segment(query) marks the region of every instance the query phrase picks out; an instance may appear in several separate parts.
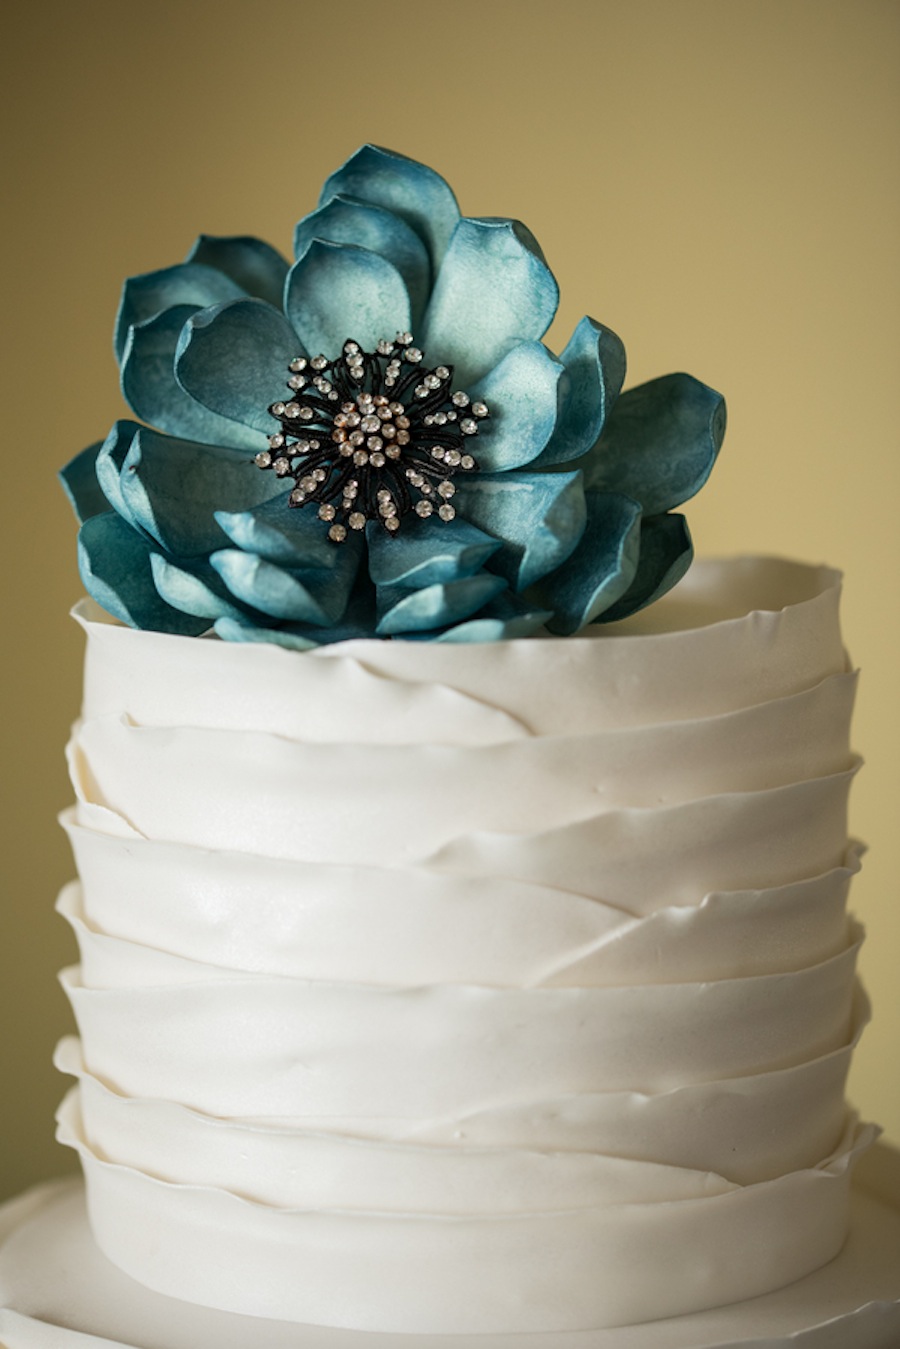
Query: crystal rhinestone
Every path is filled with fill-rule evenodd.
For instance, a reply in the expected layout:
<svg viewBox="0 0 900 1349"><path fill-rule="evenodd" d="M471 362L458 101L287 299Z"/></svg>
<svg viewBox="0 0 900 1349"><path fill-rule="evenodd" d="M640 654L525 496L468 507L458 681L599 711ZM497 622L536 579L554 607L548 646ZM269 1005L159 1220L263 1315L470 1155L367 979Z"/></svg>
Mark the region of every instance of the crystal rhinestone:
<svg viewBox="0 0 900 1349"><path fill-rule="evenodd" d="M447 420L452 422L457 420L458 415L456 410L450 409L446 415Z"/></svg>
<svg viewBox="0 0 900 1349"><path fill-rule="evenodd" d="M360 530L364 528L366 523L366 519L365 515L357 511L353 511L348 518L348 523L351 528L355 530Z"/></svg>
<svg viewBox="0 0 900 1349"><path fill-rule="evenodd" d="M448 379L450 376L450 371L448 367L441 365L435 368L434 374L442 380Z"/></svg>
<svg viewBox="0 0 900 1349"><path fill-rule="evenodd" d="M381 399L378 407L377 414L378 418L383 421L388 421L391 419L392 415L386 399Z"/></svg>
<svg viewBox="0 0 900 1349"><path fill-rule="evenodd" d="M348 426L355 427L359 426L361 419L359 412L354 408L352 408L346 415L346 421Z"/></svg>
<svg viewBox="0 0 900 1349"><path fill-rule="evenodd" d="M284 402L276 402L271 407L270 411L274 416L279 417L285 414L286 408Z"/></svg>
<svg viewBox="0 0 900 1349"><path fill-rule="evenodd" d="M302 504L306 499L306 493L299 489L294 489L290 494L290 503L297 505Z"/></svg>
<svg viewBox="0 0 900 1349"><path fill-rule="evenodd" d="M376 498L379 502L383 502L391 500L391 494L389 490L385 488L377 490Z"/></svg>
<svg viewBox="0 0 900 1349"><path fill-rule="evenodd" d="M290 461L285 458L279 458L275 460L274 467L275 471L278 476L286 476L290 471Z"/></svg>
<svg viewBox="0 0 900 1349"><path fill-rule="evenodd" d="M255 462L258 467L263 468L268 468L272 462L272 455L267 451L260 451L255 457Z"/></svg>
<svg viewBox="0 0 900 1349"><path fill-rule="evenodd" d="M415 510L418 515L423 518L429 517L433 512L433 506L430 501L422 499L416 503Z"/></svg>
<svg viewBox="0 0 900 1349"><path fill-rule="evenodd" d="M297 417L300 412L300 406L295 402L291 402L284 406L283 411L285 416L292 419Z"/></svg>
<svg viewBox="0 0 900 1349"><path fill-rule="evenodd" d="M390 440L394 439L397 433L393 423L387 422L382 425L381 432L382 435L385 439Z"/></svg>
<svg viewBox="0 0 900 1349"><path fill-rule="evenodd" d="M344 495L348 497L352 500L357 496L359 484L356 480L351 480L344 486Z"/></svg>
<svg viewBox="0 0 900 1349"><path fill-rule="evenodd" d="M429 391L426 385L424 383L417 386L414 391L416 397L421 399L427 397Z"/></svg>
<svg viewBox="0 0 900 1349"><path fill-rule="evenodd" d="M355 341L349 340L345 342L343 349L345 353L355 355L360 352L359 346Z"/></svg>
<svg viewBox="0 0 900 1349"><path fill-rule="evenodd" d="M477 433L477 423L471 418L465 418L460 423L460 430L465 435L471 435Z"/></svg>
<svg viewBox="0 0 900 1349"><path fill-rule="evenodd" d="M279 432L269 437L269 445L272 449L282 447L285 443L285 436Z"/></svg>
<svg viewBox="0 0 900 1349"><path fill-rule="evenodd" d="M445 521L449 521L453 519L456 513L454 507L450 504L446 502L439 507L438 512L439 517Z"/></svg>
<svg viewBox="0 0 900 1349"><path fill-rule="evenodd" d="M458 407L464 407L469 405L469 395L462 391L455 391L452 396L452 402Z"/></svg>
<svg viewBox="0 0 900 1349"><path fill-rule="evenodd" d="M445 480L440 483L437 488L438 492L443 498L448 499L455 495L456 489L455 485L450 480Z"/></svg>
<svg viewBox="0 0 900 1349"><path fill-rule="evenodd" d="M384 527L392 533L397 531L400 527L400 521L398 517L394 516L395 517L390 517L383 520Z"/></svg>
<svg viewBox="0 0 900 1349"><path fill-rule="evenodd" d="M420 362L423 358L423 354L421 350L415 347L409 347L404 350L403 355L407 361L414 364Z"/></svg>
<svg viewBox="0 0 900 1349"><path fill-rule="evenodd" d="M393 401L388 404L390 413L395 417L401 417L405 410L404 406L401 402Z"/></svg>
<svg viewBox="0 0 900 1349"><path fill-rule="evenodd" d="M408 431L404 430L398 430L396 437L397 444L402 446L408 444L410 440L410 435Z"/></svg>
<svg viewBox="0 0 900 1349"><path fill-rule="evenodd" d="M357 404L361 409L374 402L373 395L367 391L361 391L357 397Z"/></svg>
<svg viewBox="0 0 900 1349"><path fill-rule="evenodd" d="M339 453L343 456L348 458L354 454L354 449L353 444L348 441L340 445Z"/></svg>
<svg viewBox="0 0 900 1349"><path fill-rule="evenodd" d="M386 455L391 459L397 459L401 456L401 451L399 446L395 444L388 444L385 450Z"/></svg>
<svg viewBox="0 0 900 1349"><path fill-rule="evenodd" d="M398 428L404 430L409 428L410 424L410 419L401 413L395 413L395 424Z"/></svg>
<svg viewBox="0 0 900 1349"><path fill-rule="evenodd" d="M424 481L425 481L422 475L416 470L411 468L406 471L407 477L413 486L421 487Z"/></svg>
<svg viewBox="0 0 900 1349"><path fill-rule="evenodd" d="M488 416L488 409L486 404L479 401L472 404L472 411L476 418L481 418Z"/></svg>
<svg viewBox="0 0 900 1349"><path fill-rule="evenodd" d="M365 437L362 431L356 430L351 432L348 438L351 445L360 446L364 443Z"/></svg>
<svg viewBox="0 0 900 1349"><path fill-rule="evenodd" d="M380 450L375 450L370 456L370 462L372 466L378 468L383 467L386 461L385 456Z"/></svg>
<svg viewBox="0 0 900 1349"><path fill-rule="evenodd" d="M300 408L299 413L300 419L304 421L311 421L314 417L314 411L311 407L305 406Z"/></svg>
<svg viewBox="0 0 900 1349"><path fill-rule="evenodd" d="M366 451L362 450L356 450L353 456L353 462L360 466L365 465L368 461L368 455Z"/></svg>
<svg viewBox="0 0 900 1349"><path fill-rule="evenodd" d="M445 456L445 450L440 446L433 446L431 450L431 456L436 460L443 460Z"/></svg>
<svg viewBox="0 0 900 1349"><path fill-rule="evenodd" d="M326 503L320 506L318 513L319 518L325 521L329 521L334 519L336 512L334 506Z"/></svg>
<svg viewBox="0 0 900 1349"><path fill-rule="evenodd" d="M423 425L428 426L432 425L435 420L434 416L430 415L426 415L423 419Z"/></svg>
<svg viewBox="0 0 900 1349"><path fill-rule="evenodd" d="M400 346L406 346L412 343L413 339L411 333L405 331L397 334L396 341Z"/></svg>
<svg viewBox="0 0 900 1349"><path fill-rule="evenodd" d="M397 516L397 507L393 501L386 501L379 506L379 514L384 518L391 518Z"/></svg>
<svg viewBox="0 0 900 1349"><path fill-rule="evenodd" d="M327 473L325 469L321 467L316 467L313 471L312 476L319 482L325 481L327 477Z"/></svg>
<svg viewBox="0 0 900 1349"><path fill-rule="evenodd" d="M316 450L320 448L320 443L316 438L299 442L300 446L306 449Z"/></svg>
<svg viewBox="0 0 900 1349"><path fill-rule="evenodd" d="M441 380L433 373L426 375L424 382L429 390L434 390L440 387Z"/></svg>
<svg viewBox="0 0 900 1349"><path fill-rule="evenodd" d="M386 339L381 339L377 344L377 353L383 355L390 355L394 349L394 343Z"/></svg>
<svg viewBox="0 0 900 1349"><path fill-rule="evenodd" d="M347 433L343 428L336 426L332 433L332 440L339 445L347 440Z"/></svg>
<svg viewBox="0 0 900 1349"><path fill-rule="evenodd" d="M460 466L465 470L472 470L475 466L475 459L470 455L466 454L461 457Z"/></svg>
<svg viewBox="0 0 900 1349"><path fill-rule="evenodd" d="M367 437L366 444L367 448L372 451L381 450L383 447L383 441L381 437L377 435L371 435Z"/></svg>
<svg viewBox="0 0 900 1349"><path fill-rule="evenodd" d="M347 533L345 526L339 523L334 523L328 531L329 538L335 542L342 542L346 539Z"/></svg>
<svg viewBox="0 0 900 1349"><path fill-rule="evenodd" d="M304 357L298 356L291 361L289 365L289 369L294 372L298 372L303 370L306 368L307 362Z"/></svg>
<svg viewBox="0 0 900 1349"><path fill-rule="evenodd" d="M302 389L307 383L306 377L300 374L296 374L291 376L287 382L289 387L296 390Z"/></svg>
<svg viewBox="0 0 900 1349"><path fill-rule="evenodd" d="M337 401L339 396L337 392L333 390L330 390L327 396L330 401Z"/></svg>
<svg viewBox="0 0 900 1349"><path fill-rule="evenodd" d="M447 421L447 416L443 411L439 411L434 414L433 420L437 425L445 425Z"/></svg>
<svg viewBox="0 0 900 1349"><path fill-rule="evenodd" d="M323 355L316 355L310 362L311 367L317 371L325 369L329 363Z"/></svg>
<svg viewBox="0 0 900 1349"><path fill-rule="evenodd" d="M454 449L448 449L444 457L447 464L452 466L456 466L460 465L462 456L458 450Z"/></svg>
<svg viewBox="0 0 900 1349"><path fill-rule="evenodd" d="M309 474L300 479L299 486L308 493L314 491L317 485L317 479L311 474Z"/></svg>

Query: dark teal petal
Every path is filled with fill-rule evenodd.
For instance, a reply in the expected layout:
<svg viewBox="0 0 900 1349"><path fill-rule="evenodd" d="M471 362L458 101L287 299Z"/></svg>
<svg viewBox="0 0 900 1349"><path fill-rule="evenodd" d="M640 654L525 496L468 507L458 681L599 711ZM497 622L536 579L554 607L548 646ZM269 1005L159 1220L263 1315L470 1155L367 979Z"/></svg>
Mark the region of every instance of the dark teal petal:
<svg viewBox="0 0 900 1349"><path fill-rule="evenodd" d="M95 462L104 442L97 442L79 453L62 468L58 475L64 490L80 523L109 509L109 503L98 481Z"/></svg>
<svg viewBox="0 0 900 1349"><path fill-rule="evenodd" d="M294 246L297 260L305 254L313 240L358 246L376 254L392 264L402 277L409 295L411 310L411 325L414 331L424 312L430 288L431 268L427 248L417 233L397 215L378 206L336 195L325 205L302 219L296 226Z"/></svg>
<svg viewBox="0 0 900 1349"><path fill-rule="evenodd" d="M529 598L553 611L553 616L547 623L548 630L558 635L568 635L577 631L615 603L633 582L638 564L641 534L641 511L636 502L620 494L588 492L586 496L587 526L578 547L559 569L536 585L529 594Z"/></svg>
<svg viewBox="0 0 900 1349"><path fill-rule="evenodd" d="M581 472L534 474L516 471L502 474L480 474L456 480L459 484L454 501L459 514L488 533L503 540L503 546L491 561L491 569L504 576L515 591L522 591L561 565L576 547L585 529L586 511Z"/></svg>
<svg viewBox="0 0 900 1349"><path fill-rule="evenodd" d="M482 609L475 617L447 629L433 638L436 642L455 643L489 642L525 638L540 630L551 616L549 611L534 608L512 594L507 592L499 595Z"/></svg>
<svg viewBox="0 0 900 1349"><path fill-rule="evenodd" d="M640 553L637 570L633 581L620 600L599 616L598 622L612 622L623 618L653 603L672 588L687 572L693 556L693 547L686 520L679 514L668 514L645 519L641 525Z"/></svg>
<svg viewBox="0 0 900 1349"><path fill-rule="evenodd" d="M506 582L499 576L483 573L455 581L427 586L416 590L388 587L378 589L378 607L379 619L375 633L383 637L417 633L445 627L469 617L505 589Z"/></svg>
<svg viewBox="0 0 900 1349"><path fill-rule="evenodd" d="M202 264L213 268L229 277L246 295L261 299L277 308L281 307L284 285L289 265L286 259L268 243L251 236L220 237L200 235L187 256L186 262Z"/></svg>
<svg viewBox="0 0 900 1349"><path fill-rule="evenodd" d="M121 374L122 391L132 410L143 420L172 435L209 444L251 449L259 449L259 434L237 422L218 415L192 399L176 381L174 363L180 335L185 323L198 311L192 306L177 306L130 330L123 358Z"/></svg>
<svg viewBox="0 0 900 1349"><path fill-rule="evenodd" d="M143 323L174 307L190 306L194 308L203 308L244 295L242 288L216 268L195 262L189 262L130 278L124 284L115 325L115 348L117 360L121 363L125 353L130 328Z"/></svg>
<svg viewBox="0 0 900 1349"><path fill-rule="evenodd" d="M250 618L217 620L215 630L223 640L238 641L268 642L291 649L306 650L312 647L356 640L372 640L375 620L374 591L361 573L346 610L339 622L330 627L312 627L303 623L276 622L269 626L264 622Z"/></svg>
<svg viewBox="0 0 900 1349"><path fill-rule="evenodd" d="M340 354L346 339L353 338L364 350L373 351L379 340L409 328L411 321L409 297L401 275L391 263L368 250L354 246L313 241L303 256L291 269L286 286L285 309L305 349L311 353L321 353L331 359Z"/></svg>
<svg viewBox="0 0 900 1349"><path fill-rule="evenodd" d="M380 524L370 524L368 531L369 575L379 587L412 586L419 588L457 580L475 574L500 547L500 541L458 517L446 523L434 517L424 520L411 513L404 517L400 531L395 535L389 535Z"/></svg>
<svg viewBox="0 0 900 1349"><path fill-rule="evenodd" d="M563 375L563 368L540 342L527 342L514 347L480 383L469 391L474 399L485 401L491 416L480 423L477 440L473 441L472 450L481 469L486 471L507 470L530 464L538 458L552 435L556 424L559 381Z"/></svg>
<svg viewBox="0 0 900 1349"><path fill-rule="evenodd" d="M95 464L97 480L109 506L138 529L138 522L133 519L122 492L121 473L133 441L142 428L137 423L122 418L114 424L98 452Z"/></svg>
<svg viewBox="0 0 900 1349"><path fill-rule="evenodd" d="M599 442L583 462L587 489L622 492L640 502L646 517L661 514L693 496L707 480L723 440L726 419L725 404L721 395L687 374L672 374L631 389L618 398Z"/></svg>
<svg viewBox="0 0 900 1349"><path fill-rule="evenodd" d="M266 448L260 437L274 434L280 428L267 409L274 401L288 397L289 362L301 353L299 340L280 311L258 299L242 299L196 313L188 319L180 333L175 359L176 379L191 398L220 417L238 422L260 434L252 439L258 448Z"/></svg>
<svg viewBox="0 0 900 1349"><path fill-rule="evenodd" d="M260 627L247 620L224 617L217 620L214 625L215 632L222 640L234 642L251 642L277 645L287 649L305 651L317 646L318 642L288 628Z"/></svg>
<svg viewBox="0 0 900 1349"><path fill-rule="evenodd" d="M111 615L132 627L186 635L197 635L209 626L208 621L183 614L165 603L156 590L151 569L151 545L114 511L90 518L81 527L78 543L79 568L86 591Z"/></svg>
<svg viewBox="0 0 900 1349"><path fill-rule="evenodd" d="M541 338L553 320L558 301L558 288L535 240L525 226L513 220L461 218L457 226L435 282L420 344L426 350L431 364L442 363L455 366L455 385L466 388L491 370L514 345Z"/></svg>
<svg viewBox="0 0 900 1349"><path fill-rule="evenodd" d="M620 339L610 330L589 317L584 317L576 328L560 359L566 371L567 379L561 389L559 412L554 434L536 464L541 467L571 461L587 453L596 443L622 386L626 367L625 349Z"/></svg>
<svg viewBox="0 0 900 1349"><path fill-rule="evenodd" d="M349 538L345 544L331 545L338 556L329 570L289 571L254 555L237 550L224 550L213 554L209 560L232 594L244 603L274 618L325 626L336 624L345 612L361 556L361 550Z"/></svg>
<svg viewBox="0 0 900 1349"><path fill-rule="evenodd" d="M268 561L294 569L313 569L327 571L346 564L346 549L356 550L361 542L352 535L339 547L328 537L328 525L320 519L314 507L288 507L286 490L282 487L282 494L258 506L231 513L218 511L215 518L229 540L244 552L253 553Z"/></svg>
<svg viewBox="0 0 900 1349"><path fill-rule="evenodd" d="M354 154L324 185L319 204L324 205L337 195L344 195L386 208L409 224L428 246L434 274L440 264L460 215L455 196L446 181L432 169L402 155L367 144Z"/></svg>
<svg viewBox="0 0 900 1349"><path fill-rule="evenodd" d="M180 566L158 553L151 553L151 566L154 583L159 595L174 608L186 614L205 619L207 627L214 620L226 617L245 620L245 610L231 599L226 588L217 573L206 562L199 562L190 569Z"/></svg>
<svg viewBox="0 0 900 1349"><path fill-rule="evenodd" d="M256 506L278 494L284 499L284 486L273 473L259 470L248 453L164 436L146 428L139 428L129 447L120 475L121 493L128 516L173 557L192 557L225 546L228 540L216 519L216 511Z"/></svg>

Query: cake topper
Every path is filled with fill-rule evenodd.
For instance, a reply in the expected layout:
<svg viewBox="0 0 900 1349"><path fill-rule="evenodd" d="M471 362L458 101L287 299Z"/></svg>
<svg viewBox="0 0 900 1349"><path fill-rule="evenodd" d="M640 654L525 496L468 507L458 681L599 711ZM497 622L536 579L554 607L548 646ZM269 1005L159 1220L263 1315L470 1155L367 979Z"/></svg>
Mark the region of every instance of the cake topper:
<svg viewBox="0 0 900 1349"><path fill-rule="evenodd" d="M558 356L541 341L557 311L558 287L531 232L514 219L463 217L446 180L421 163L370 145L356 152L325 184L318 206L296 226L293 265L258 238L200 236L184 262L126 281L115 330L122 389L134 415L68 463L61 476L81 522L78 560L87 591L116 618L137 627L302 648L350 637L397 637L456 642L521 637L543 628L561 635L622 617L659 597L682 576L693 554L687 524L676 508L704 485L723 439L725 416L722 396L686 374L669 375L621 393L626 363L621 341L606 325L584 317ZM280 401L286 370L293 384Z"/></svg>

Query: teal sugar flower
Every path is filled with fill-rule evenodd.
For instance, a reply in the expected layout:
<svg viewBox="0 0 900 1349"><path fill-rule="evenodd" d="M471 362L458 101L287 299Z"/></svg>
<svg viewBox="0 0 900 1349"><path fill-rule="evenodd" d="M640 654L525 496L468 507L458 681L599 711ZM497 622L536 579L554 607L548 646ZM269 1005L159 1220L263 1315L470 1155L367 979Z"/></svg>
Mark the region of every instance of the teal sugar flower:
<svg viewBox="0 0 900 1349"><path fill-rule="evenodd" d="M541 343L557 308L558 288L531 233L516 220L463 217L448 184L430 168L389 151L366 145L326 182L318 207L296 225L294 265L254 237L199 238L184 263L126 281L115 330L122 389L134 415L71 461L61 476L80 520L79 561L85 588L105 609L131 626L184 634L214 631L225 640L265 640L299 648L361 635L478 642L526 635L542 626L559 635L625 616L666 592L684 573L693 555L687 525L675 509L704 485L721 444L726 416L721 396L686 374L669 375L622 393L625 351L613 331L584 317L559 357Z"/></svg>

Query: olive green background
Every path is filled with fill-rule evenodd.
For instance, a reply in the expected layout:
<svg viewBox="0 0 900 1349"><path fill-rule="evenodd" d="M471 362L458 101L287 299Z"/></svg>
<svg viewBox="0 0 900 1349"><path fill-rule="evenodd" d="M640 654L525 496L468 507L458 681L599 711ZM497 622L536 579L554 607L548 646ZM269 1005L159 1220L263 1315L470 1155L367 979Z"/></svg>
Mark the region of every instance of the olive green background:
<svg viewBox="0 0 900 1349"><path fill-rule="evenodd" d="M871 933L862 966L876 1009L853 1070L852 1097L900 1142L900 904L900 720L897 691L900 485L898 367L898 6L885 0L746 0L460 0L339 4L292 2L35 3L8 13L0 91L5 111L2 528L3 927L0 1197L73 1164L52 1142L52 1114L64 1085L49 1065L53 1042L71 1023L54 975L74 949L52 900L72 868L54 815L69 801L61 751L79 700L80 635L65 614L78 595L74 524L53 473L73 453L104 434L121 409L109 340L121 278L181 259L196 233L255 233L289 250L293 220L314 206L322 179L366 139L426 160L449 177L467 214L519 216L534 230L562 286L561 315L548 340L556 350L585 311L618 330L630 352L630 383L683 367L727 393L731 428L714 478L688 511L699 552L771 551L834 563L846 569L845 619L848 647L864 669L855 739L869 762L854 790L854 829L873 845L853 901Z"/></svg>

